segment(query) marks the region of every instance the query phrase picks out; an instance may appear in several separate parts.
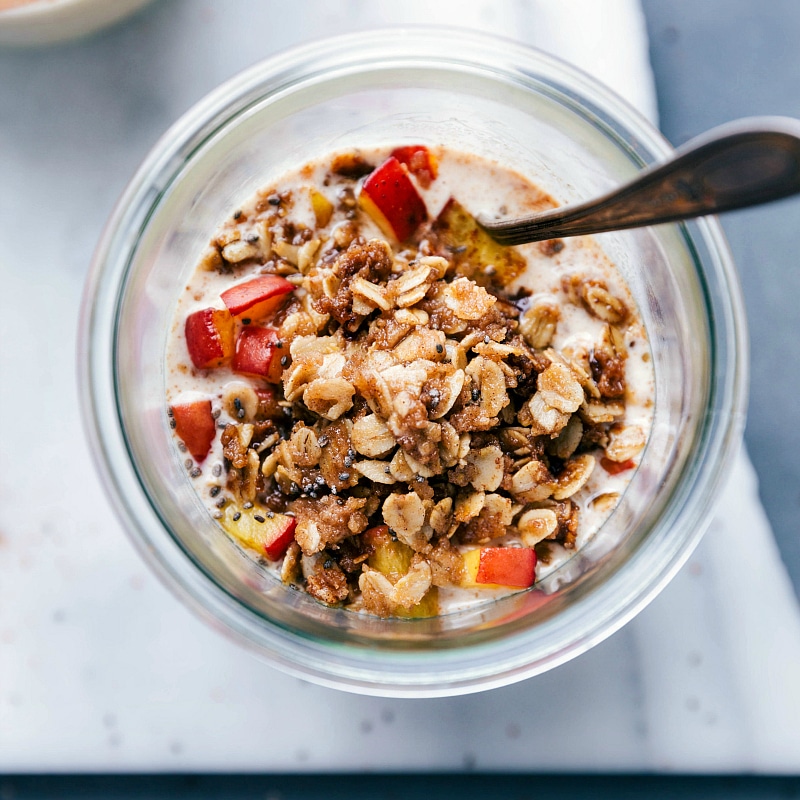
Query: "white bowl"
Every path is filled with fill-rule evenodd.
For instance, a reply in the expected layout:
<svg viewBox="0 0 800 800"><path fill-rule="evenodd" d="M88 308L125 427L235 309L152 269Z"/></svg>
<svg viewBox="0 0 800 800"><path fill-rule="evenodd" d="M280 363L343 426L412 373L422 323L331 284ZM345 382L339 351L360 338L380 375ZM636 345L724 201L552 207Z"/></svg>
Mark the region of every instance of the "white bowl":
<svg viewBox="0 0 800 800"><path fill-rule="evenodd" d="M106 27L145 6L150 0L28 0L3 10L4 3L0 0L0 45L21 46L51 44L81 37Z"/></svg>

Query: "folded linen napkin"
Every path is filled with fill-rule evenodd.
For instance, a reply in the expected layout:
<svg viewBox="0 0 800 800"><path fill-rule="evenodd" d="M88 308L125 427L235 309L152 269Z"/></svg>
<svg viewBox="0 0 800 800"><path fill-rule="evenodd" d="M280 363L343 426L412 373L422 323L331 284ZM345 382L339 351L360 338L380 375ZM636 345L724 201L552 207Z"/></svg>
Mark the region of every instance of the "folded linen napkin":
<svg viewBox="0 0 800 800"><path fill-rule="evenodd" d="M63 230L76 221L67 207L56 207L48 230L17 213L13 226L0 229L0 252L5 254L0 340L10 341L13 331L29 330L29 310L9 300L35 290L51 325L0 353L2 374L17 376L35 402L40 437L60 444L67 458L42 464L27 455L25 426L6 426L0 480L0 770L266 770L607 770L800 771L800 614L756 494L755 476L744 453L737 459L712 528L688 564L658 599L625 628L587 654L553 671L513 686L467 697L413 701L358 697L313 686L270 669L199 622L157 583L128 544L94 476L80 430L75 393L54 388L71 385L73 340L53 340L52 330L73 331L80 283L58 267L62 259L76 272L89 258L94 232L78 228L78 254L63 254ZM67 60L57 52L14 57L21 91L34 98L46 79L81 85L72 109L59 110L65 139L46 139L51 150L25 147L23 132L36 129L44 110L31 100L1 134L12 147L0 148L0 167L21 207L34 205L44 157L52 186L73 188L72 203L92 209L98 226L110 211L100 183L74 179L97 174L95 150L81 147L87 109L104 102L120 120L139 120L132 134L147 144L193 101L238 69L288 44L317 36L397 22L455 23L521 39L574 62L607 83L654 120L656 107L642 15L636 0L534 0L523 2L405 0L403 4L349 0L309 0L276 19L267 5L235 0L206 0L200 14L192 0L154 6L126 30L80 45L88 55ZM147 70L127 76L125 94L86 79L99 60L118 72L128 60L156 64L158 83L146 84ZM121 184L132 168L128 142L104 138L109 173ZM36 268L21 273L9 267L24 255L19 234L35 235L39 245ZM0 392L0 417L18 418L18 393L5 383ZM158 102L141 115L143 98L158 85ZM0 84L0 108L16 95ZM242 17L259 36L243 36ZM747 552L747 579L740 564ZM43 502L39 486L51 487Z"/></svg>

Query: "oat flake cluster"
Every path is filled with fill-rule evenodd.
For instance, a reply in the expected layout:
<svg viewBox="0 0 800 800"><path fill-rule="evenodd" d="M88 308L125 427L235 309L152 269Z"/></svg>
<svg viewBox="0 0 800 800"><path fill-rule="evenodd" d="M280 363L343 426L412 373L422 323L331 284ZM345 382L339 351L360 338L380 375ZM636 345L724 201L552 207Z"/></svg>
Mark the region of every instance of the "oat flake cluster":
<svg viewBox="0 0 800 800"><path fill-rule="evenodd" d="M550 542L574 549L580 520L578 506L571 500L602 461L610 473L626 468L645 443L644 429L620 423L625 411L625 328L632 311L597 278L574 274L563 279L561 296L602 323L602 336L591 346L555 350L551 345L563 310L553 294L508 293L479 262L465 266L446 231L427 224L412 245L393 248L386 240L361 236L356 207L345 207L347 220L322 237L280 218L290 198L275 195L260 237L221 236L204 265L225 274L249 258L267 262L261 271L281 274L297 286L270 324L277 330L281 369L277 393L266 400L254 383L240 383L222 399L229 421L221 432L225 469L225 498L234 521L254 505L296 517L296 527L280 568L282 581L301 586L316 599L386 616L418 609L438 588L463 584L465 548L487 545L534 548L539 560L547 561ZM402 548L401 566L373 567L376 547ZM555 254L560 244L547 243Z"/></svg>

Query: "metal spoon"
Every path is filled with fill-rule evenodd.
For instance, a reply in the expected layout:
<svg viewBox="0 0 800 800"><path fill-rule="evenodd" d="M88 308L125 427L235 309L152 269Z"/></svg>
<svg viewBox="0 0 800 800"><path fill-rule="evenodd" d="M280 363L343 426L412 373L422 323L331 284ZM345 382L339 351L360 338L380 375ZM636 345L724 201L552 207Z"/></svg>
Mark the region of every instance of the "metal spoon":
<svg viewBox="0 0 800 800"><path fill-rule="evenodd" d="M555 238L625 229L688 219L768 202L800 192L800 121L782 117L759 117L740 120L716 128L681 147L670 160L642 171L633 181L595 200L509 220L491 221L481 220L482 225L500 244L513 245Z"/></svg>

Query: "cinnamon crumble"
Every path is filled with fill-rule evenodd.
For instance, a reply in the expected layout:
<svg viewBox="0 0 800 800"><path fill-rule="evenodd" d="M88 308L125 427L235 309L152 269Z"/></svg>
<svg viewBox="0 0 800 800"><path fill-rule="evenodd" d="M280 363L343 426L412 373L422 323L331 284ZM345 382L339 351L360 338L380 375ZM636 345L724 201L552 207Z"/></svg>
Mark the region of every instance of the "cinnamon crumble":
<svg viewBox="0 0 800 800"><path fill-rule="evenodd" d="M634 471L649 434L652 378L645 360L647 342L632 299L619 274L589 239L505 249L489 238L470 211L479 182L466 181L467 172L499 179L521 211L552 206L552 199L518 176L477 158L419 146L337 154L288 176L236 211L213 239L179 304L168 354L168 406L176 436L193 457L196 488L224 529L237 541L270 561L282 582L296 585L321 602L384 616L427 616L444 612L468 595L489 597L526 587L574 553L610 513ZM639 342L634 368L628 342Z"/></svg>

